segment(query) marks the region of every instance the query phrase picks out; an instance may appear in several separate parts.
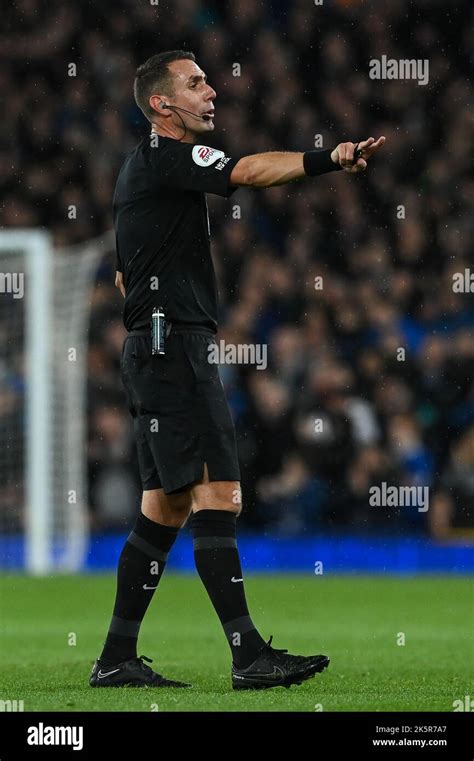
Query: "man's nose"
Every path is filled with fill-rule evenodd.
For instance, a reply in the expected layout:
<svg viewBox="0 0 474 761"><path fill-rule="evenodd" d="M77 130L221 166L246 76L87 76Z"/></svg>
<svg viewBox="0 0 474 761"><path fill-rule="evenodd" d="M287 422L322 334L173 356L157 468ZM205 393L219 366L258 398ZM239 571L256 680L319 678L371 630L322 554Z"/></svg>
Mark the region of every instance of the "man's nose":
<svg viewBox="0 0 474 761"><path fill-rule="evenodd" d="M215 99L217 94L215 90L209 85L208 84L209 91L208 89L208 93L206 97L206 100L213 100Z"/></svg>

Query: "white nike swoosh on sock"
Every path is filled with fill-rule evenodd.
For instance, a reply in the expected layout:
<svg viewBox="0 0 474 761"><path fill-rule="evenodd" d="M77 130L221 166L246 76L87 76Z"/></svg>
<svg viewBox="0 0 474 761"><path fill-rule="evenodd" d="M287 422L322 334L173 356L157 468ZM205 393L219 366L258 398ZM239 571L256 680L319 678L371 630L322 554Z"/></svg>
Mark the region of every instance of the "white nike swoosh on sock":
<svg viewBox="0 0 474 761"><path fill-rule="evenodd" d="M148 590L154 590L158 587L156 586L147 586L145 583L143 586L143 589Z"/></svg>
<svg viewBox="0 0 474 761"><path fill-rule="evenodd" d="M235 583L236 582L243 582L243 578L239 578L237 579L234 577L232 577L231 581Z"/></svg>

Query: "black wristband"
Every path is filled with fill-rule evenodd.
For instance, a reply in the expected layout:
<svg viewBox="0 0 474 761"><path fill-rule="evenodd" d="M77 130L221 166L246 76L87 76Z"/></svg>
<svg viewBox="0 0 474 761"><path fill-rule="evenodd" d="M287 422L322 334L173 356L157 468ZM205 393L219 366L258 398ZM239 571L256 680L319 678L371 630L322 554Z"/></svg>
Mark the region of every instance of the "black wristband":
<svg viewBox="0 0 474 761"><path fill-rule="evenodd" d="M362 154L362 149L359 149L359 142L357 142L354 148L354 152L352 164L355 165Z"/></svg>
<svg viewBox="0 0 474 761"><path fill-rule="evenodd" d="M339 163L334 163L331 158L332 150L311 151L303 152L303 165L306 175L311 176L315 176L337 170L341 170L342 168Z"/></svg>

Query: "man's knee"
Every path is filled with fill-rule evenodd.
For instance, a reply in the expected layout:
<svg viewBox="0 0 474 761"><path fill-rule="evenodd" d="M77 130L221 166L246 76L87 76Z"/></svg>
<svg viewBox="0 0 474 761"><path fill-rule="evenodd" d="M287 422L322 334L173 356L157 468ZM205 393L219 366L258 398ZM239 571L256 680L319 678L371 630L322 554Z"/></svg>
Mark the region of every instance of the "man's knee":
<svg viewBox="0 0 474 761"><path fill-rule="evenodd" d="M175 494L166 495L163 489L157 489L155 490L143 491L141 510L145 516L158 523L179 528L185 523L191 510L191 496L189 491Z"/></svg>
<svg viewBox="0 0 474 761"><path fill-rule="evenodd" d="M207 482L209 483L198 485L193 491L193 512L204 509L212 509L229 511L233 513L238 517L242 510L242 498L240 484L237 482Z"/></svg>
<svg viewBox="0 0 474 761"><path fill-rule="evenodd" d="M242 497L240 485L239 483L238 486L233 490L232 497L232 505L235 509L233 511L237 518L241 514L242 510Z"/></svg>

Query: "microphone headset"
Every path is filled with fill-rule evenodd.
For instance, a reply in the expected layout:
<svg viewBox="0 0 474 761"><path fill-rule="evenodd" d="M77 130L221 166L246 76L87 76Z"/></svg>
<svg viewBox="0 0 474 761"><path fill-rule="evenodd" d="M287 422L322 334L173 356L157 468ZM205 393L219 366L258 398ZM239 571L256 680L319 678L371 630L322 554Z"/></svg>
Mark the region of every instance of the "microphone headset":
<svg viewBox="0 0 474 761"><path fill-rule="evenodd" d="M177 111L181 111L190 115L196 118L204 121L208 121L212 119L212 116L209 114L199 115L189 111L183 108L164 103L161 103L160 108L164 109L165 108Z"/></svg>

